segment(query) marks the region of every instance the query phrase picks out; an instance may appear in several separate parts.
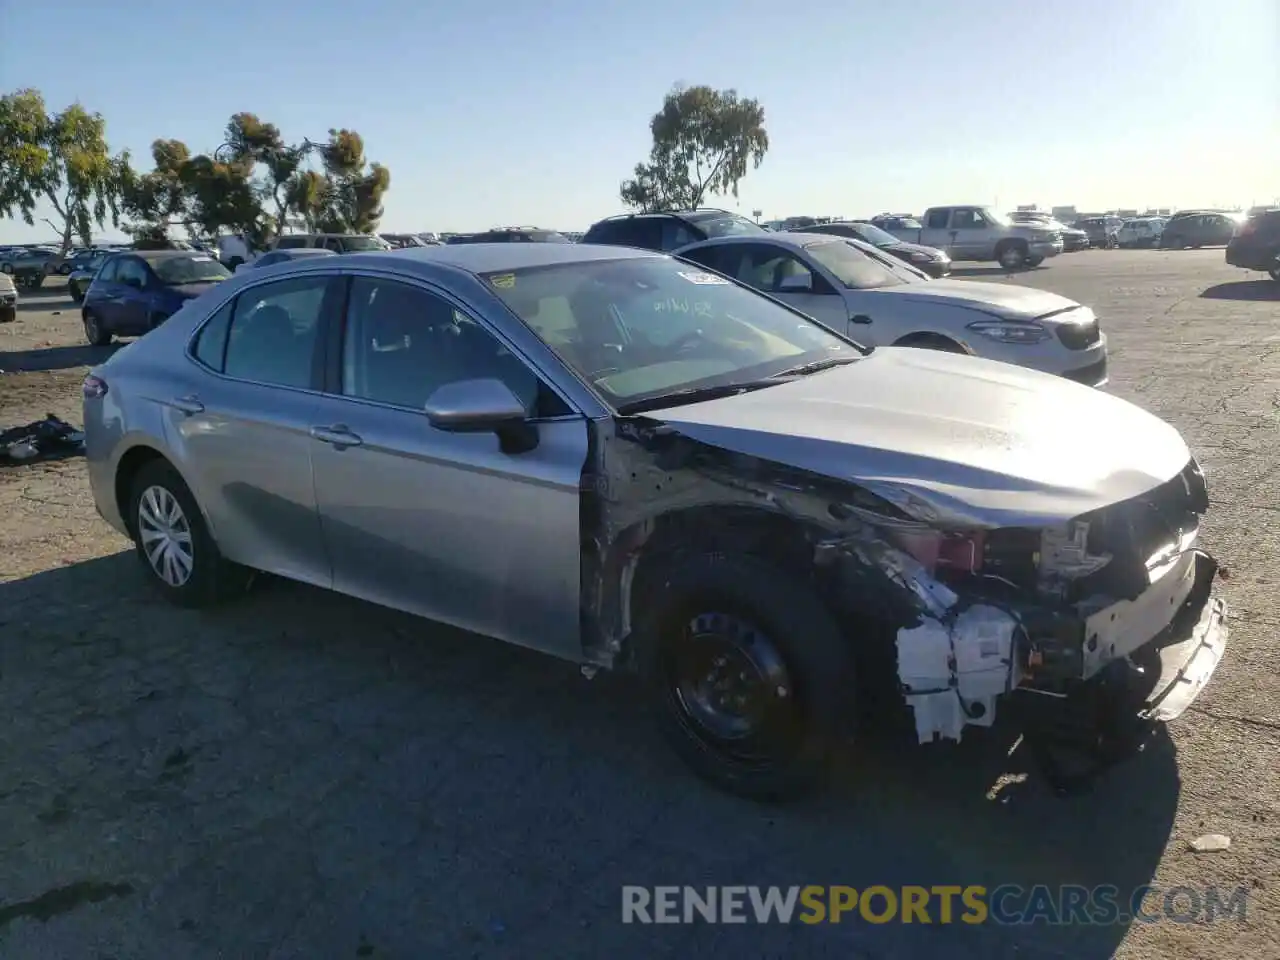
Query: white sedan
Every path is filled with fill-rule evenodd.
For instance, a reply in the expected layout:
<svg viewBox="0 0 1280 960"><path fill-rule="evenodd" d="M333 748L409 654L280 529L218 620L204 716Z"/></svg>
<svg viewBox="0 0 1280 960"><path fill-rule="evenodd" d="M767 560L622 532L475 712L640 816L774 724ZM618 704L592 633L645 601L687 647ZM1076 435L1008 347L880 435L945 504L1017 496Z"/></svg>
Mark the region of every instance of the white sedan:
<svg viewBox="0 0 1280 960"><path fill-rule="evenodd" d="M841 334L867 346L891 345L923 347L984 357L1055 374L1095 387L1107 381L1107 343L1092 310L1060 295L1019 285L961 280L930 280L926 275L867 244L852 240L804 232L719 237L682 247L675 255L713 270L790 305Z"/></svg>

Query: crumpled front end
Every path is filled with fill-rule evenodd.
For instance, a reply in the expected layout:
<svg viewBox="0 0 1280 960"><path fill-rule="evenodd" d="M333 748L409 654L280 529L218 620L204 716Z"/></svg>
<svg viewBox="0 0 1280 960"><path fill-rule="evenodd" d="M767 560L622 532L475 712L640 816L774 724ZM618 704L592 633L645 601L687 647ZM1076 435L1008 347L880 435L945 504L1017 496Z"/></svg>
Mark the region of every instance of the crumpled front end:
<svg viewBox="0 0 1280 960"><path fill-rule="evenodd" d="M1064 526L944 532L908 521L889 524L880 541L849 540L838 545L845 563L879 565L918 599L917 618L896 631L897 671L902 693L913 712L918 740L960 739L966 725L992 725L1001 697L1043 698L1035 711L1079 723L1070 713L1105 687L1118 698L1131 698L1138 716L1164 721L1180 715L1201 690L1221 659L1226 641L1225 605L1210 593L1218 564L1196 546L1199 519L1209 505L1203 475L1193 459L1178 475L1144 494L1076 518Z"/></svg>

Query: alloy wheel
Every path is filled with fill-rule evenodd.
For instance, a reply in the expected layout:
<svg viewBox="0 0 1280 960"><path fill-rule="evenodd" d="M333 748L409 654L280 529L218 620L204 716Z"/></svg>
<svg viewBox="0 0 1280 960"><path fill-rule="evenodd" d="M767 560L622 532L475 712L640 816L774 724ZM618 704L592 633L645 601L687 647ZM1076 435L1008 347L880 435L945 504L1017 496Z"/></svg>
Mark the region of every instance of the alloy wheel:
<svg viewBox="0 0 1280 960"><path fill-rule="evenodd" d="M154 485L147 488L139 499L137 525L139 539L152 570L167 585L177 588L182 587L190 578L194 569L194 550L191 529L181 505L171 491L162 486Z"/></svg>

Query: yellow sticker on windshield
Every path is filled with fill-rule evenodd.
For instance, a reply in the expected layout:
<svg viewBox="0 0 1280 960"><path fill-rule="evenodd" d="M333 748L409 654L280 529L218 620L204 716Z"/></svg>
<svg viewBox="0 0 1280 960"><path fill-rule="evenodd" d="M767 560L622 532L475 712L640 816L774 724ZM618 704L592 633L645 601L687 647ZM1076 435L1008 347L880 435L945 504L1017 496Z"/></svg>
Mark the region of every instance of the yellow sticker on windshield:
<svg viewBox="0 0 1280 960"><path fill-rule="evenodd" d="M493 286L498 289L512 289L515 285L515 274L505 274L491 277L490 281Z"/></svg>

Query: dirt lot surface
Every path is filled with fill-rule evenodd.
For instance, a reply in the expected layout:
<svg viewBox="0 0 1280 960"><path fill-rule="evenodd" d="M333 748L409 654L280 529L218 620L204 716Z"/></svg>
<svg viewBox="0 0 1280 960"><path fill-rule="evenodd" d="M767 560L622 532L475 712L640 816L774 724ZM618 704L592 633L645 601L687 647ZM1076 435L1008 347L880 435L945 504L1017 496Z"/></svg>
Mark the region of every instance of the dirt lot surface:
<svg viewBox="0 0 1280 960"><path fill-rule="evenodd" d="M1280 371L1280 288L1225 267L1221 251L1091 252L1068 255L1018 278L1094 306L1112 342L1113 390L1176 423L1206 466L1213 502L1204 540L1231 572L1219 588L1231 604L1231 646L1207 692L1148 752L1112 772L1088 795L1058 800L1034 774L1017 782L1028 759L997 733L954 747L906 750L866 743L848 757L831 792L797 806L765 809L700 786L639 724L630 686L615 677L583 681L572 667L305 587L274 583L213 614L176 611L149 593L124 542L95 517L79 459L0 470L0 956L33 960L533 956L637 958L704 956L891 957L1276 958L1280 934L1280 686L1275 641L1280 622L1280 463L1276 459ZM1248 922L1001 926L871 924L647 927L620 923L622 884L726 884L1021 884L1249 888ZM55 413L79 423L78 385L87 364L106 352L84 347L76 307L56 288L25 298L17 322L0 327L0 425ZM1212 831L1232 838L1228 851L1194 854L1188 841Z"/></svg>

